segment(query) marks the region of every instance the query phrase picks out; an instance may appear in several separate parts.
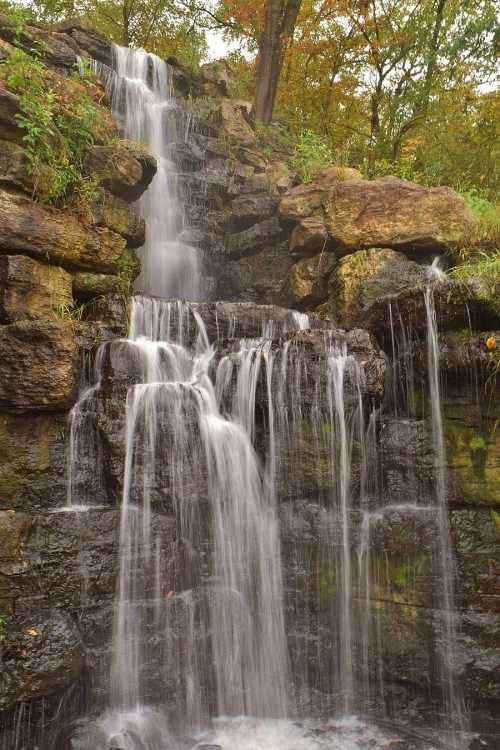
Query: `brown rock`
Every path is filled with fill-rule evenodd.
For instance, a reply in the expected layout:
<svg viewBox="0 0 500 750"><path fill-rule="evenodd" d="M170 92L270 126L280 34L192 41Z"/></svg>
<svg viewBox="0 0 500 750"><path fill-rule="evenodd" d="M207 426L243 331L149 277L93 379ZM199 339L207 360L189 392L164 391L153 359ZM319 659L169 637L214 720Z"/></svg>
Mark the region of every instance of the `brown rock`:
<svg viewBox="0 0 500 750"><path fill-rule="evenodd" d="M314 254L327 248L328 236L325 225L321 220L314 217L308 217L301 220L297 226L293 229L290 239L290 250L293 255L305 255Z"/></svg>
<svg viewBox="0 0 500 750"><path fill-rule="evenodd" d="M44 316L52 316L59 306L72 305L71 280L71 275L61 268L40 263L26 256L0 256L0 320L7 322Z"/></svg>
<svg viewBox="0 0 500 750"><path fill-rule="evenodd" d="M65 433L67 426L66 414L12 414L0 413L0 508L20 510L48 509L64 504L66 496L66 437Z"/></svg>
<svg viewBox="0 0 500 750"><path fill-rule="evenodd" d="M281 202L279 209L281 216L286 220L297 221L318 212L321 219L321 207L335 185L339 183L361 180L361 175L357 170L344 167L331 167L318 173L311 182L294 187L285 194Z"/></svg>
<svg viewBox="0 0 500 750"><path fill-rule="evenodd" d="M337 267L330 281L330 301L334 317L343 325L350 326L356 323L361 324L373 304L380 303L384 299L424 283L427 278L426 268L410 260L406 256L391 249L371 249L359 251L341 258Z"/></svg>
<svg viewBox="0 0 500 750"><path fill-rule="evenodd" d="M18 193L0 190L0 253L24 253L60 264L69 268L82 268L104 273L116 271L126 246L125 239L109 229L98 227L91 229L84 227L75 216L68 212L46 207Z"/></svg>
<svg viewBox="0 0 500 750"><path fill-rule="evenodd" d="M11 184L31 192L33 189L33 180L32 176L29 172L29 163L24 149L19 145L11 141L0 141L0 183Z"/></svg>
<svg viewBox="0 0 500 750"><path fill-rule="evenodd" d="M248 115L247 103L242 103L229 99L223 99L220 104L220 115L221 125L229 137L245 146L252 146L256 140L256 136L254 131L246 119Z"/></svg>
<svg viewBox="0 0 500 750"><path fill-rule="evenodd" d="M150 154L145 151L141 151L136 144L122 142L118 144L93 146L89 151L85 160L85 168L90 175L99 178L103 186L113 194L130 202L137 200L147 188L155 175L157 168L156 159Z"/></svg>
<svg viewBox="0 0 500 750"><path fill-rule="evenodd" d="M329 276L336 263L335 257L328 253L321 253L310 258L302 260L294 264L290 270L290 288L294 306L304 310L311 306L317 306L327 299L328 295L328 282Z"/></svg>
<svg viewBox="0 0 500 750"><path fill-rule="evenodd" d="M20 112L19 101L17 96L4 88L0 88L0 139L11 141L18 143L22 143L23 131L19 128L16 117Z"/></svg>
<svg viewBox="0 0 500 750"><path fill-rule="evenodd" d="M112 293L117 293L126 294L129 290L129 281L119 276L79 272L73 276L73 288L76 296L81 297L92 297Z"/></svg>
<svg viewBox="0 0 500 750"><path fill-rule="evenodd" d="M73 403L75 392L75 374L78 357L78 348L73 327L69 321L55 320L40 320L38 321L21 321L0 327L0 360L2 364L2 377L0 383L0 407L8 411L51 410L66 409Z"/></svg>
<svg viewBox="0 0 500 750"><path fill-rule="evenodd" d="M336 183L327 193L317 197L325 216L325 224L332 240L348 250L355 250L374 247L402 248L425 252L457 246L462 243L473 222L472 214L462 198L448 187L428 188L393 177L384 177L373 181L357 180ZM310 200L307 208L313 207Z"/></svg>
<svg viewBox="0 0 500 750"><path fill-rule="evenodd" d="M104 226L121 235L127 240L127 246L134 248L144 245L146 228L144 220L130 207L126 201L113 195L107 191L102 191L101 195L94 201L90 209L92 217L92 223L97 226Z"/></svg>

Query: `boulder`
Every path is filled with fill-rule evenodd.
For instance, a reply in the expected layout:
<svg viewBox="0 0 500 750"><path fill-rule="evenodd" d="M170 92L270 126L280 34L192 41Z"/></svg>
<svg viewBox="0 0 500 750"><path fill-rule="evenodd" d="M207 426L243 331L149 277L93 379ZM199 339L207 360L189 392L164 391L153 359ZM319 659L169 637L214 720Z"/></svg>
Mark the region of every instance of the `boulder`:
<svg viewBox="0 0 500 750"><path fill-rule="evenodd" d="M157 167L156 159L149 153L140 149L136 144L121 142L119 144L105 145L97 145L90 148L85 158L85 167L88 174L99 179L102 185L113 194L130 202L137 200L147 188L156 173Z"/></svg>
<svg viewBox="0 0 500 750"><path fill-rule="evenodd" d="M79 268L105 273L117 271L127 243L124 238L105 227L85 228L71 212L47 207L33 201L21 194L0 189L0 253L23 253L48 261L60 264L70 269Z"/></svg>
<svg viewBox="0 0 500 750"><path fill-rule="evenodd" d="M252 146L256 140L256 136L254 131L248 121L248 103L244 102L241 103L235 100L225 98L220 103L220 123L223 129L229 138L245 146Z"/></svg>
<svg viewBox="0 0 500 750"><path fill-rule="evenodd" d="M341 258L330 280L330 302L333 316L342 325L349 326L363 323L367 312L373 304L382 300L418 286L422 288L428 278L428 268L419 265L402 254L389 249L378 249L362 250Z"/></svg>
<svg viewBox="0 0 500 750"><path fill-rule="evenodd" d="M243 147L237 150L236 156L239 161L252 167L253 167L256 173L262 173L266 171L267 166L267 162L264 156L259 152Z"/></svg>
<svg viewBox="0 0 500 750"><path fill-rule="evenodd" d="M57 30L69 36L75 43L83 55L94 59L109 66L112 64L112 45L110 41L94 29L83 26L79 20L72 21L70 20L61 23L57 26Z"/></svg>
<svg viewBox="0 0 500 750"><path fill-rule="evenodd" d="M247 229L253 225L258 223L272 216L275 204L267 193L261 194L250 194L237 196L231 203L228 216L228 229L232 232L236 232ZM275 224L273 224L273 231L275 231Z"/></svg>
<svg viewBox="0 0 500 750"><path fill-rule="evenodd" d="M265 172L268 188L273 195L280 196L290 189L294 183L296 176L284 162L275 162L268 166Z"/></svg>
<svg viewBox="0 0 500 750"><path fill-rule="evenodd" d="M52 317L59 307L72 306L71 275L61 268L38 262L26 256L15 256L0 256L0 321L5 322L48 316Z"/></svg>
<svg viewBox="0 0 500 750"><path fill-rule="evenodd" d="M69 71L74 72L78 63L78 54L80 51L78 46L73 40L71 36L53 31L47 31L40 29L35 29L33 36L40 45L43 51L43 60L46 65L54 68L63 72Z"/></svg>
<svg viewBox="0 0 500 750"><path fill-rule="evenodd" d="M31 510L49 509L64 503L66 498L66 465L67 455L66 434L67 422L66 415L40 414L12 414L0 413L0 509Z"/></svg>
<svg viewBox="0 0 500 750"><path fill-rule="evenodd" d="M203 91L206 96L227 96L230 80L227 67L223 62L217 61L203 64L200 68L200 73L203 79Z"/></svg>
<svg viewBox="0 0 500 750"><path fill-rule="evenodd" d="M104 190L92 204L89 209L89 214L91 217L91 223L96 226L106 227L119 234L126 239L128 247L135 248L141 247L144 243L146 230L145 221L130 207L126 201L113 195L109 192Z"/></svg>
<svg viewBox="0 0 500 750"><path fill-rule="evenodd" d="M232 258L236 258L247 255L254 254L266 247L276 246L281 238L283 233L279 220L274 216L254 224L247 229L229 236L226 243L226 255Z"/></svg>
<svg viewBox="0 0 500 750"><path fill-rule="evenodd" d="M332 240L342 248L352 251L376 247L400 249L419 254L459 247L465 240L473 225L473 217L463 198L448 187L429 188L390 176L370 181L357 179L334 183L326 192L318 196L319 206L312 207L309 200L309 212L319 209L324 217L325 225Z"/></svg>
<svg viewBox="0 0 500 750"><path fill-rule="evenodd" d="M85 272L80 272L73 275L73 288L75 296L79 298L84 298L95 297L99 295L104 295L112 293L125 294L129 292L130 283L128 279L116 275L96 274Z"/></svg>
<svg viewBox="0 0 500 750"><path fill-rule="evenodd" d="M301 309L307 309L319 305L328 298L328 279L336 264L335 256L325 252L297 262L290 268L290 289L294 307Z"/></svg>
<svg viewBox="0 0 500 750"><path fill-rule="evenodd" d="M345 182L361 180L361 175L357 170L345 167L331 167L318 173L313 180L305 184L298 185L290 190L283 196L279 209L281 217L288 221L298 221L317 213L320 220L323 201L327 199L335 185Z"/></svg>
<svg viewBox="0 0 500 750"><path fill-rule="evenodd" d="M306 217L297 224L292 231L290 238L290 250L292 254L300 256L313 255L328 248L328 234L325 226L323 222L317 218L313 217Z"/></svg>
<svg viewBox="0 0 500 750"><path fill-rule="evenodd" d="M2 363L2 377L0 383L0 408L10 411L51 410L63 410L69 408L74 401L76 385L75 375L78 358L78 349L74 328L70 321L42 319L38 321L20 321L0 327L0 359Z"/></svg>

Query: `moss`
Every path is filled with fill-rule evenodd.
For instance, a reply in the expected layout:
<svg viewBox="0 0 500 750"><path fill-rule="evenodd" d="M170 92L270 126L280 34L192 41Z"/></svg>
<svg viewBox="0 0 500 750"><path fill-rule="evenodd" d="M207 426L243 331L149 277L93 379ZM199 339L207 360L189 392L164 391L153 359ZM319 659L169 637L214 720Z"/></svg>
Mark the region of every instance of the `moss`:
<svg viewBox="0 0 500 750"><path fill-rule="evenodd" d="M500 432L486 429L480 430L457 420L447 419L445 424L448 452L448 463L455 471L458 477L464 501L471 504L497 504L500 496Z"/></svg>

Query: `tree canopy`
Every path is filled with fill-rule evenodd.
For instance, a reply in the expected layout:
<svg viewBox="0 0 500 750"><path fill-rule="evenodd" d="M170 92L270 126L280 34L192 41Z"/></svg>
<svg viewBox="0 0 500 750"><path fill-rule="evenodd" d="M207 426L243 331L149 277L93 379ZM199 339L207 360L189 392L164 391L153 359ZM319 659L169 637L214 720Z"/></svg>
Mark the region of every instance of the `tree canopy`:
<svg viewBox="0 0 500 750"><path fill-rule="evenodd" d="M93 0L25 0L39 19L50 23L71 17L92 25L123 45L142 46L163 56L174 55L186 63L196 66L207 57L207 35L216 30L242 49L226 55L233 70L234 94L255 99L257 118L267 124L272 118L294 143L306 138L308 146L329 154L334 162L361 167L372 176L390 171L430 183L447 183L496 195L500 189L499 144L500 104L495 85L500 36L495 0L212 0Z"/></svg>

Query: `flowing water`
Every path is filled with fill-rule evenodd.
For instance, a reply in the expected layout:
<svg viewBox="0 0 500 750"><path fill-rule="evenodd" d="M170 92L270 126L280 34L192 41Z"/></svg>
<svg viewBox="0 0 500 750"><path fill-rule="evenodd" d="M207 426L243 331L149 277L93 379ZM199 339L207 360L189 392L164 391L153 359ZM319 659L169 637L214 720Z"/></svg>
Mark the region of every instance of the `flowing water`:
<svg viewBox="0 0 500 750"><path fill-rule="evenodd" d="M147 242L140 252L142 269L132 302L130 336L113 344L132 357L139 375L128 389L124 414L125 454L121 504L118 581L106 710L96 719L84 721L73 739L73 750L175 750L209 743L227 750L356 750L398 743L398 735L354 718L351 713L385 704L381 620L371 604L375 586L372 539L392 508L380 508L376 445L379 414L368 396L365 364L343 332L314 330L316 323L305 314L264 315L249 338L229 307L216 309L216 336L207 334L203 306L180 299L199 300L204 294L199 252L183 241L188 226L170 147L190 136L191 122L172 96L169 67L154 55L114 47L114 72L100 67L117 121L127 137L145 143L158 160L158 172L137 206L147 223ZM450 659L456 638L453 611L453 571L447 513L444 444L439 389L437 331L431 291L426 292L432 425L436 459L436 501L444 618L442 673L445 713L454 737L465 727ZM98 354L93 378L71 413L67 510L97 503L102 458L95 428L101 393L102 368L110 346L105 343ZM315 519L317 535L312 546L280 540L282 515L302 508ZM94 491L81 489L91 463L97 468ZM311 715L337 715L333 721L291 719ZM400 402L399 376L393 380L393 406ZM429 742L409 742L399 747L430 747ZM285 581L283 545L290 556ZM419 507L407 504L402 512L419 512ZM289 499L284 510L278 501L282 495Z"/></svg>
<svg viewBox="0 0 500 750"><path fill-rule="evenodd" d="M424 291L427 323L427 366L430 396L432 437L434 449L435 493L439 533L438 556L441 602L442 632L441 641L441 680L444 701L444 728L451 733L451 741L454 748L464 747L462 737L467 727L465 712L461 691L456 679L457 619L454 603L455 564L452 549L447 494L448 489L446 451L441 400L438 329L434 299L433 286L430 282Z"/></svg>

